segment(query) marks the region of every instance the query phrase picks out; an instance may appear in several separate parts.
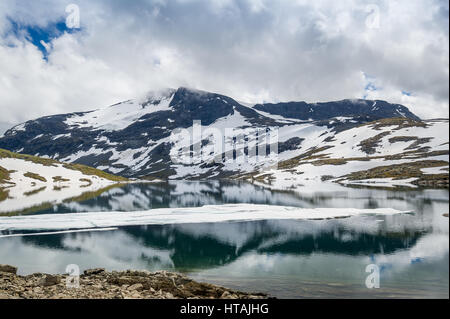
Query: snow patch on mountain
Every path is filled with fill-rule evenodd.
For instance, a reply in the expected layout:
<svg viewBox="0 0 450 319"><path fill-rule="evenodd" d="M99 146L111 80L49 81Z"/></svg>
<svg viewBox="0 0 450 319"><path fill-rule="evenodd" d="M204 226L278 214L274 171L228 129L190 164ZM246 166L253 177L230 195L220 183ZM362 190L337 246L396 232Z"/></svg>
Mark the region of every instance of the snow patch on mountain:
<svg viewBox="0 0 450 319"><path fill-rule="evenodd" d="M154 92L142 101L133 100L120 103L94 111L78 115L76 114L68 118L64 123L73 128L91 128L95 130L115 131L122 130L138 120L144 115L160 111L168 111L172 110L169 106L175 92L174 90L165 90L167 91Z"/></svg>
<svg viewBox="0 0 450 319"><path fill-rule="evenodd" d="M9 178L2 184L0 184L0 190L6 192L7 196L5 200L0 201L0 214L22 210L46 203L60 203L69 198L76 197L88 192L92 192L110 186L116 182L94 175L87 175L78 170L66 168L63 163L46 165L16 158L0 158L0 167L9 171Z"/></svg>

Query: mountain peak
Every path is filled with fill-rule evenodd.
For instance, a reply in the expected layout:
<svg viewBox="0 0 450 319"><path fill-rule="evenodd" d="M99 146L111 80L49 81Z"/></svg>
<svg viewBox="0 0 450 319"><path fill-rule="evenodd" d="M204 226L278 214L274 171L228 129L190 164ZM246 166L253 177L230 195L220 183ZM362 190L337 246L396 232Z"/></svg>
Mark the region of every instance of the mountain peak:
<svg viewBox="0 0 450 319"><path fill-rule="evenodd" d="M254 109L272 114L294 119L307 120L325 120L336 117L351 117L364 119L368 121L386 118L401 117L410 118L414 120L420 120L420 118L414 114L406 107L402 105L389 103L385 101L379 100L351 99L346 99L338 101L311 103L303 102L289 102L277 103L255 104Z"/></svg>

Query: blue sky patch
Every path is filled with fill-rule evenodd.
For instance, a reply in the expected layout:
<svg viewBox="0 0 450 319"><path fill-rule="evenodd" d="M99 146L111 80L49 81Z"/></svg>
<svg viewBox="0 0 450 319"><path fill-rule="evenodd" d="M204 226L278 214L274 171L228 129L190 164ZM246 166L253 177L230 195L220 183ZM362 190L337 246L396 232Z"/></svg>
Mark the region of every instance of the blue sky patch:
<svg viewBox="0 0 450 319"><path fill-rule="evenodd" d="M365 90L368 91L375 91L379 89L375 86L375 84L374 83L370 82L365 86Z"/></svg>
<svg viewBox="0 0 450 319"><path fill-rule="evenodd" d="M74 33L80 31L80 29L76 29L68 28L64 20L59 21L54 23L51 23L45 27L41 27L34 25L28 25L22 24L9 18L11 29L9 33L19 38L25 37L25 38L39 49L43 54L44 59L48 60L49 53L47 48L45 44L49 44L52 40L57 38L61 36L65 33Z"/></svg>
<svg viewBox="0 0 450 319"><path fill-rule="evenodd" d="M364 88L365 94L364 92L363 99L366 99L368 95L367 92L372 91L376 91L381 89L381 88L376 86L375 83L376 78L367 74L364 71L363 73L366 84Z"/></svg>
<svg viewBox="0 0 450 319"><path fill-rule="evenodd" d="M411 92L403 91L402 90L402 94L408 96L412 96L412 93Z"/></svg>

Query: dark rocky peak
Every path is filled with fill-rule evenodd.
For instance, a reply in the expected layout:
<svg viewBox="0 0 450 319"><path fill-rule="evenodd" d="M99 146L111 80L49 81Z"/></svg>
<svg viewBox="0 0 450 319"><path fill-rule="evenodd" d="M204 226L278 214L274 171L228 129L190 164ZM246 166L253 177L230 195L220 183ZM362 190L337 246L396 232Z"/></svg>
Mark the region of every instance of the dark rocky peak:
<svg viewBox="0 0 450 319"><path fill-rule="evenodd" d="M339 117L359 117L364 116L371 120L386 118L400 117L404 117L416 120L421 120L416 115L409 111L408 107L398 104L393 104L380 100L347 99L339 101L316 103L297 102L257 104L253 108L269 113L279 115L290 118L305 120L324 120Z"/></svg>
<svg viewBox="0 0 450 319"><path fill-rule="evenodd" d="M197 120L201 120L203 125L209 125L218 119L233 114L234 112L234 108L240 105L234 100L226 96L218 94L181 87L175 92L170 105L178 114L182 119Z"/></svg>

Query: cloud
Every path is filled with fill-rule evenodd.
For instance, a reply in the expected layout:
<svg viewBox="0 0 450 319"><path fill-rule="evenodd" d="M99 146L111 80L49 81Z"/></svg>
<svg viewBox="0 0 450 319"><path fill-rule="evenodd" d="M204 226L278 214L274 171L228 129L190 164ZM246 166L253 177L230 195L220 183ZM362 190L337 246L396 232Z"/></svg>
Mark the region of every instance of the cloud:
<svg viewBox="0 0 450 319"><path fill-rule="evenodd" d="M147 91L167 87L186 86L223 93L240 100L253 102L270 101L303 100L311 102L363 97L383 99L405 105L422 117L449 116L448 5L447 1L373 1L373 6L359 0L331 1L201 0L137 0L130 2L115 0L79 1L81 28L80 32L64 33L46 42L46 55L29 39L8 33L12 20L22 26L45 28L65 20L67 3L55 0L19 2L10 0L3 0L0 6L0 105L3 122L18 122L45 115L93 109L142 95ZM377 90L367 90L367 74L376 86ZM401 93L410 92L410 96Z"/></svg>

